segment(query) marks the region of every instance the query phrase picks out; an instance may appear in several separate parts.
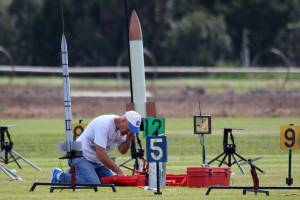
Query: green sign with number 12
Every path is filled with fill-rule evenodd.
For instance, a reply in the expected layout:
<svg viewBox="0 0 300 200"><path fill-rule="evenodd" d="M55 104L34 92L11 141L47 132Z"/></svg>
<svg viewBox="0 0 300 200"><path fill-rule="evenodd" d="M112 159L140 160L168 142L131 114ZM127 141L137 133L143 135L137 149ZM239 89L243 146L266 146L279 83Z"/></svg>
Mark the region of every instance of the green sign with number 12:
<svg viewBox="0 0 300 200"><path fill-rule="evenodd" d="M143 119L144 127L144 137L148 136L152 136L157 134L158 135L164 135L165 133L165 118L163 117L156 118L150 117L148 117Z"/></svg>

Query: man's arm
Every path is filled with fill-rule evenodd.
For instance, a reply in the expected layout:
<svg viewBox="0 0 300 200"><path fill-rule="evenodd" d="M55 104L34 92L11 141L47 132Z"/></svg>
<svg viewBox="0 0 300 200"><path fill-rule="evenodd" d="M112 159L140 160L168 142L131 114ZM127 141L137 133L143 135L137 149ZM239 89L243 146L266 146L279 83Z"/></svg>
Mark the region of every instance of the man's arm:
<svg viewBox="0 0 300 200"><path fill-rule="evenodd" d="M97 145L95 145L96 147L96 154L98 158L103 164L114 172L119 176L125 176L124 172L121 169L117 164L116 166L116 163L112 161L112 160L108 155L105 150L105 149Z"/></svg>
<svg viewBox="0 0 300 200"><path fill-rule="evenodd" d="M134 137L134 134L130 132L127 134L126 140L118 146L119 151L122 155L123 154L127 153L128 149L129 149L131 144Z"/></svg>

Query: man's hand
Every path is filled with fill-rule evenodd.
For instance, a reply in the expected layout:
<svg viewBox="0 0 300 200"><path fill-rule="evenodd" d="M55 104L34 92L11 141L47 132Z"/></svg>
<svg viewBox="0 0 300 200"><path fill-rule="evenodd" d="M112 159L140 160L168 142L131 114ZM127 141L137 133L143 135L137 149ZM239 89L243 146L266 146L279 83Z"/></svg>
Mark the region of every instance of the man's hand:
<svg viewBox="0 0 300 200"><path fill-rule="evenodd" d="M126 139L123 143L118 146L119 151L121 154L125 154L128 150L130 147L132 141L135 135L133 134L135 133L129 132L128 131Z"/></svg>
<svg viewBox="0 0 300 200"><path fill-rule="evenodd" d="M121 168L114 162L113 161L108 155L105 150L105 149L97 145L95 145L96 149L96 154L98 158L103 164L114 172L119 176L125 176L125 174Z"/></svg>
<svg viewBox="0 0 300 200"><path fill-rule="evenodd" d="M135 134L129 131L127 134L127 138L125 139L132 141L135 135L133 135Z"/></svg>
<svg viewBox="0 0 300 200"><path fill-rule="evenodd" d="M118 176L126 176L126 175L120 167L118 172L116 172L117 177Z"/></svg>

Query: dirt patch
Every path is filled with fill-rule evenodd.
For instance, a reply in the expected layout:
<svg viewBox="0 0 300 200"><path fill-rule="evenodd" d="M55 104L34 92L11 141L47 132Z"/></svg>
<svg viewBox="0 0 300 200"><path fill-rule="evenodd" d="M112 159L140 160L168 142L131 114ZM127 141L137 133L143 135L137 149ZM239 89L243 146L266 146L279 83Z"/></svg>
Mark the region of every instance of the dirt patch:
<svg viewBox="0 0 300 200"><path fill-rule="evenodd" d="M154 98L156 102L158 113L160 115L176 117L191 116L198 113L198 101L200 100L203 112L212 114L214 116L233 116L256 117L266 116L273 117L295 117L300 116L300 91L279 92L264 90L251 91L243 94L237 94L233 91L229 91L221 93L210 94L206 94L204 90L200 89L192 90L184 88L174 88L171 90L162 89L156 91L157 96ZM0 117L5 118L22 118L59 117L63 117L63 95L61 87L39 86L20 86L0 85ZM121 114L125 109L125 103L131 100L128 98L92 97L72 97L72 107L74 117L93 117L101 114L112 113ZM74 90L82 90L82 88L74 88Z"/></svg>

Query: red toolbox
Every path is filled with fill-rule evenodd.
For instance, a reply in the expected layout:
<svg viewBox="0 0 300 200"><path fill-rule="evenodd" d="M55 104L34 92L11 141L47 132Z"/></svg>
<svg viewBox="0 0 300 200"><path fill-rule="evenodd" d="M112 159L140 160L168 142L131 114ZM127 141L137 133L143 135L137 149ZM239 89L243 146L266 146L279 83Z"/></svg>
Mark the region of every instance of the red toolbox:
<svg viewBox="0 0 300 200"><path fill-rule="evenodd" d="M187 186L192 187L199 187L218 186L216 185L223 186L229 186L230 182L230 172L231 174L230 168L226 167L188 167L187 170Z"/></svg>
<svg viewBox="0 0 300 200"><path fill-rule="evenodd" d="M146 176L142 174L137 174L139 175L123 176L112 176L101 178L101 183L111 184L115 184L117 186L134 186L138 187L141 186L145 186L146 184Z"/></svg>

